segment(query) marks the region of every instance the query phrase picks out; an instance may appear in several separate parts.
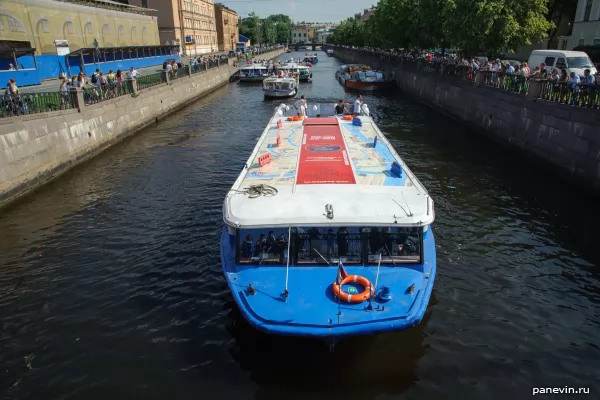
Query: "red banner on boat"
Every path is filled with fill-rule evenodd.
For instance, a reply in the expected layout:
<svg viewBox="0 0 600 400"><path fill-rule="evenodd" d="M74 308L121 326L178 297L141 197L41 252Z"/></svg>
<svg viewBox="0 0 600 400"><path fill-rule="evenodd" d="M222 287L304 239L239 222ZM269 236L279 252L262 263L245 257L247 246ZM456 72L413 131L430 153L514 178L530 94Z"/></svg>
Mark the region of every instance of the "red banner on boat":
<svg viewBox="0 0 600 400"><path fill-rule="evenodd" d="M356 184L355 179L339 125L305 125L302 145L297 176L297 184Z"/></svg>

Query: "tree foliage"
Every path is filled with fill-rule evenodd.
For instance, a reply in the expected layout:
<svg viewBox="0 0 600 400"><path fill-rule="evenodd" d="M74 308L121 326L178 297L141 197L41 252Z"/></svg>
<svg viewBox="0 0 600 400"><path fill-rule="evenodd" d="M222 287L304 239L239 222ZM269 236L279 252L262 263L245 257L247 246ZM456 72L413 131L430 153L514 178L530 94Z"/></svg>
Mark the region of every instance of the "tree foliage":
<svg viewBox="0 0 600 400"><path fill-rule="evenodd" d="M386 48L456 48L467 54L492 53L515 49L541 39L548 34L553 25L547 18L549 0L382 0L374 7L372 17L363 22L351 17L338 26L330 38L330 42L337 44Z"/></svg>
<svg viewBox="0 0 600 400"><path fill-rule="evenodd" d="M239 33L249 38L253 44L265 44L286 43L290 41L293 24L289 16L282 14L271 15L266 18L262 19L252 12L245 18L241 19L239 26Z"/></svg>

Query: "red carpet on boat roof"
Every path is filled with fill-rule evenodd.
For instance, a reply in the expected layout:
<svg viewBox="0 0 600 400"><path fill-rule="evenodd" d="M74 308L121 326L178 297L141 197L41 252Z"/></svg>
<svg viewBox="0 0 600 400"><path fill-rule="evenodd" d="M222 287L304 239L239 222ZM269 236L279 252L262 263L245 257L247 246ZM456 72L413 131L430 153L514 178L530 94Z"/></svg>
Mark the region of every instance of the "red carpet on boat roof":
<svg viewBox="0 0 600 400"><path fill-rule="evenodd" d="M303 141L299 157L299 164L296 184L356 184L355 179L340 128L335 118L316 118L304 120ZM318 125L317 121L325 122Z"/></svg>

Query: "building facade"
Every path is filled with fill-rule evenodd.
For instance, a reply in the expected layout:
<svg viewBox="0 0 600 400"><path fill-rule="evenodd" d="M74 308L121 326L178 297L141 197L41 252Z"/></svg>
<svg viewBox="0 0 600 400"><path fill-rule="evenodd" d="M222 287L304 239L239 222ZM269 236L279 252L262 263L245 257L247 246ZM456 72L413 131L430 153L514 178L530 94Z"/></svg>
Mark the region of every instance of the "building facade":
<svg viewBox="0 0 600 400"><path fill-rule="evenodd" d="M217 38L218 50L221 51L230 51L236 49L236 45L239 35L238 17L237 13L221 4L215 4L215 14Z"/></svg>
<svg viewBox="0 0 600 400"><path fill-rule="evenodd" d="M198 55L218 50L215 16L214 0L129 0L129 4L157 10L159 36L161 44L180 44L181 52L190 55Z"/></svg>
<svg viewBox="0 0 600 400"><path fill-rule="evenodd" d="M185 53L189 55L196 55L218 51L217 37L214 4L214 0L183 0L183 13L182 11L184 32Z"/></svg>
<svg viewBox="0 0 600 400"><path fill-rule="evenodd" d="M566 47L570 50L577 46L586 45L600 45L600 0L578 0L578 2L576 14L572 32L568 40L568 44Z"/></svg>
<svg viewBox="0 0 600 400"><path fill-rule="evenodd" d="M149 15L152 11L128 5L109 4L93 0L67 2L50 0L3 0L0 4L0 41L21 44L36 49L37 55L51 55L67 48L69 52L83 48L104 47L116 47L159 44L157 17ZM57 41L62 41L63 49L57 49Z"/></svg>
<svg viewBox="0 0 600 400"><path fill-rule="evenodd" d="M301 25L295 25L292 30L292 44L303 43L308 43L310 42L309 37L309 30L307 26Z"/></svg>
<svg viewBox="0 0 600 400"><path fill-rule="evenodd" d="M317 30L317 42L320 43L327 43L328 39L332 34L334 29L332 28L322 28Z"/></svg>

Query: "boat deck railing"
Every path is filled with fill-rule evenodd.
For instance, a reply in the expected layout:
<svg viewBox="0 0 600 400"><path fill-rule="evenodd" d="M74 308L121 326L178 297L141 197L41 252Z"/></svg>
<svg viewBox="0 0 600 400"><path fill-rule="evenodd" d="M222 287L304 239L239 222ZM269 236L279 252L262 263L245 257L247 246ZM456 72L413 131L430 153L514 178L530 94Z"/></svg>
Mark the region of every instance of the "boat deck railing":
<svg viewBox="0 0 600 400"><path fill-rule="evenodd" d="M312 118L319 118L332 117L336 116L335 109L336 103L332 102L333 103L309 103L307 109L307 117ZM285 117L294 116L298 115L299 110L294 106L294 103L289 103L284 111L282 108L284 118Z"/></svg>

